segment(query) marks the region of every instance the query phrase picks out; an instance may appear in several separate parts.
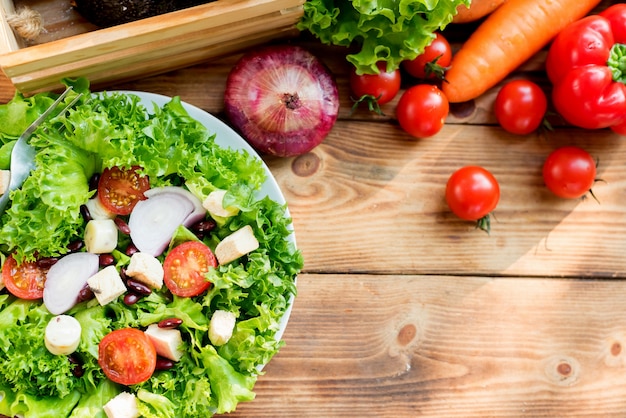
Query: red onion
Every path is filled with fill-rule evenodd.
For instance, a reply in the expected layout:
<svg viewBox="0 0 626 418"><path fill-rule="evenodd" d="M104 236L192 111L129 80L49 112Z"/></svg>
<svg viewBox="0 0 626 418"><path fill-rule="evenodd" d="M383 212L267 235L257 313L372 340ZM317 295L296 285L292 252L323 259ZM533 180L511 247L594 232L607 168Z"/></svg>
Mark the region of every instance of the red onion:
<svg viewBox="0 0 626 418"><path fill-rule="evenodd" d="M80 293L85 286L89 278L98 272L99 266L99 256L95 254L84 252L77 252L68 254L59 259L48 271L44 285L43 300L44 304L50 313L57 315L62 314L66 312L78 303Z"/></svg>
<svg viewBox="0 0 626 418"><path fill-rule="evenodd" d="M156 257L162 253L168 246L175 231L180 225L189 226L204 218L206 211L202 206L202 202L194 195L185 189L178 187L170 186L168 187L152 188L144 193L147 199L138 202L130 215L128 224L132 241L139 251L147 253Z"/></svg>
<svg viewBox="0 0 626 418"><path fill-rule="evenodd" d="M338 89L333 77L327 68L312 54L303 48L290 46L271 46L244 55L231 71L228 77L225 94L225 111L230 121L248 142L259 152L283 157L303 154L310 151L324 140L336 121L339 107Z"/></svg>

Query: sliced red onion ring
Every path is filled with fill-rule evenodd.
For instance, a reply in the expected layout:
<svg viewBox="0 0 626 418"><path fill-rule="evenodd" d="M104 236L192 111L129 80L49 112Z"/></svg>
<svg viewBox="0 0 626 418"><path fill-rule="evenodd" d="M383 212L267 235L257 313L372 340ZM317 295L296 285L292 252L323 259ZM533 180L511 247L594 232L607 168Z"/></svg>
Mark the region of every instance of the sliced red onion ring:
<svg viewBox="0 0 626 418"><path fill-rule="evenodd" d="M63 314L77 304L79 294L86 284L88 279L95 274L96 274L99 268L99 256L95 254L83 252L69 254L64 256L49 269L44 285L43 300L44 304L50 313L57 315Z"/></svg>
<svg viewBox="0 0 626 418"><path fill-rule="evenodd" d="M183 188L172 186L151 189L144 193L147 199L138 202L131 213L128 224L132 241L139 251L155 256L162 254L169 244L176 229L181 225L190 226L205 216L206 210L202 207L202 203L195 195Z"/></svg>

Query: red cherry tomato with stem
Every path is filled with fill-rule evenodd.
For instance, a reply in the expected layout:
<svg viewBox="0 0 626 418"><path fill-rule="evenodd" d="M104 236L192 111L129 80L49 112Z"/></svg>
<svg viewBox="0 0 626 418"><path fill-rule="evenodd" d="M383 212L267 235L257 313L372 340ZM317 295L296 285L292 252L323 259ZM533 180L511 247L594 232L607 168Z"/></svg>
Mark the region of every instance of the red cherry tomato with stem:
<svg viewBox="0 0 626 418"><path fill-rule="evenodd" d="M544 163L543 170L543 178L546 185L556 196L569 199L575 199L584 196L587 192L591 192L591 187L596 180L597 168L597 163L588 152L578 147L572 146L568 146L559 148L550 153Z"/></svg>
<svg viewBox="0 0 626 418"><path fill-rule="evenodd" d="M500 90L496 98L494 108L496 117L501 127L508 132L519 135L527 135L537 130L544 120L548 104L547 97L543 90L535 83L529 80L519 79L506 83Z"/></svg>
<svg viewBox="0 0 626 418"><path fill-rule="evenodd" d="M477 227L487 232L490 232L490 214L496 207L500 198L500 190L499 185L495 177L487 170L479 166L465 166L454 172L450 177L447 183L445 193L446 202L453 213L462 219L477 222Z"/></svg>
<svg viewBox="0 0 626 418"><path fill-rule="evenodd" d="M436 86L428 84L419 84L408 89L404 92L397 105L396 110L396 115L401 128L414 137L419 138L431 137L440 131L444 124L449 112L449 103L446 97L440 89Z"/></svg>
<svg viewBox="0 0 626 418"><path fill-rule="evenodd" d="M450 44L442 34L438 32L434 40L424 49L423 53L412 60L403 61L402 65L406 72L415 77L421 79L430 80L434 79L441 80L445 80L445 73L451 64L452 56L452 52Z"/></svg>
<svg viewBox="0 0 626 418"><path fill-rule="evenodd" d="M379 107L393 100L400 90L401 82L401 74L399 69L388 72L386 70L386 63L380 61L377 65L379 70L379 74L364 74L360 75L353 69L350 75L349 81L351 90L354 96L355 103L355 107L363 102L367 102L370 111L375 111L382 114Z"/></svg>

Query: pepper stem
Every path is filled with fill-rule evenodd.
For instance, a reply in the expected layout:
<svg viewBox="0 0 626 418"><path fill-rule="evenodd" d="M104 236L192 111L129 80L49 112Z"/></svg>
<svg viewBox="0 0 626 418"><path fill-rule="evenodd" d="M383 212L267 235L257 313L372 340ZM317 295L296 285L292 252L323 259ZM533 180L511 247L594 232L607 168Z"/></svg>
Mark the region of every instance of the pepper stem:
<svg viewBox="0 0 626 418"><path fill-rule="evenodd" d="M611 69L614 81L619 82L626 84L626 44L621 44L615 43L611 49L609 58L607 64L610 69Z"/></svg>

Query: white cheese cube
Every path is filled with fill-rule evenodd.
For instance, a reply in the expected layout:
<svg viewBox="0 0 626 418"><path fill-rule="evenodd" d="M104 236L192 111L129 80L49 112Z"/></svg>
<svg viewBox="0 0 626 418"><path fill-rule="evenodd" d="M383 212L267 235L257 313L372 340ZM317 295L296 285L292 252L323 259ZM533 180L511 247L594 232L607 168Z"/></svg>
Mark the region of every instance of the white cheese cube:
<svg viewBox="0 0 626 418"><path fill-rule="evenodd" d="M9 187L10 179L11 175L9 170L0 170L0 195L2 195L6 193Z"/></svg>
<svg viewBox="0 0 626 418"><path fill-rule="evenodd" d="M116 249L117 243L118 229L114 221L110 219L93 219L88 222L85 229L85 234L84 238L87 252L96 254L109 253Z"/></svg>
<svg viewBox="0 0 626 418"><path fill-rule="evenodd" d="M114 219L117 215L105 208L97 196L87 201L85 205L89 211L91 218L96 220L109 219Z"/></svg>
<svg viewBox="0 0 626 418"><path fill-rule="evenodd" d="M81 326L78 320L71 316L67 315L58 315L51 319L45 329L44 340L46 348L54 355L68 355L74 352L77 348L79 344L81 335Z"/></svg>
<svg viewBox="0 0 626 418"><path fill-rule="evenodd" d="M89 287L93 292L100 305L105 305L111 302L127 291L126 287L115 266L111 265L106 267L88 279L87 283Z"/></svg>
<svg viewBox="0 0 626 418"><path fill-rule="evenodd" d="M255 250L259 247L259 243L255 236L251 226L246 225L225 238L215 247L215 255L218 260L219 264L226 264L243 256Z"/></svg>
<svg viewBox="0 0 626 418"><path fill-rule="evenodd" d="M239 209L232 206L224 207L223 201L227 191L219 189L211 192L203 202L202 205L209 213L212 217L225 218L237 215L239 213Z"/></svg>
<svg viewBox="0 0 626 418"><path fill-rule="evenodd" d="M231 312L222 310L216 310L212 315L209 326L209 338L213 345L220 346L227 343L232 336L236 321L235 314Z"/></svg>
<svg viewBox="0 0 626 418"><path fill-rule="evenodd" d="M163 285L164 270L160 262L156 257L144 252L136 252L131 257L129 265L126 270L126 275L154 289L160 289Z"/></svg>
<svg viewBox="0 0 626 418"><path fill-rule="evenodd" d="M122 392L102 406L107 418L136 418L140 417L136 398L134 394L126 392Z"/></svg>
<svg viewBox="0 0 626 418"><path fill-rule="evenodd" d="M145 333L150 339L155 347L157 354L174 361L179 361L184 353L180 348L183 342L181 334L179 330L174 328L159 328L157 324L151 324L145 331Z"/></svg>

